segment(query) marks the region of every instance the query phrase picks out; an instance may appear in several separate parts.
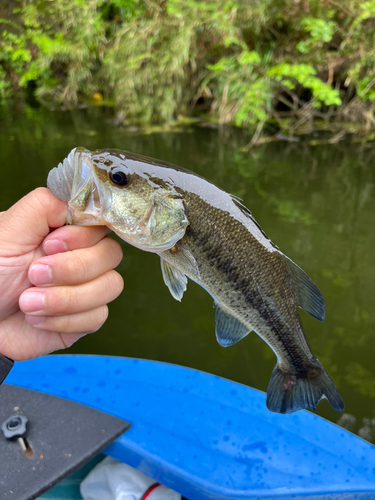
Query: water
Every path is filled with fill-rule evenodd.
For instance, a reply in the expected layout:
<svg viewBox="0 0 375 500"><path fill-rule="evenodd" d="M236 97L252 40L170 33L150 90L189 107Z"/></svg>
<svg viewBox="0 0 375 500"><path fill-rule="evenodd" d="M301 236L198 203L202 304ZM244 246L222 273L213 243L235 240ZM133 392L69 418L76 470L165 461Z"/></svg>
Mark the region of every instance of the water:
<svg viewBox="0 0 375 500"><path fill-rule="evenodd" d="M229 128L191 127L168 132L148 133L116 127L111 123L111 110L87 109L72 111L51 111L40 108L18 106L2 110L0 117L0 210L4 210L29 191L45 184L48 171L62 160L74 146L82 145L90 149L115 147L173 162L194 171L244 200L262 227L281 250L305 270L323 292L327 308L327 318L322 324L301 311L307 337L313 350L335 382L346 404L344 416L333 411L325 400L318 405L317 413L352 430L366 439L375 442L375 297L374 146L345 143L312 147L307 142L291 143L271 143L245 154L239 151L249 140L245 132ZM122 243L125 257L118 268L125 280L125 291L110 307L110 318L98 333L85 337L66 352L132 356L176 363L216 374L265 391L276 360L271 349L253 333L233 347L224 349L217 344L214 333L214 315L211 296L191 281L182 302L178 303L170 295L162 279L158 257L141 251Z"/></svg>

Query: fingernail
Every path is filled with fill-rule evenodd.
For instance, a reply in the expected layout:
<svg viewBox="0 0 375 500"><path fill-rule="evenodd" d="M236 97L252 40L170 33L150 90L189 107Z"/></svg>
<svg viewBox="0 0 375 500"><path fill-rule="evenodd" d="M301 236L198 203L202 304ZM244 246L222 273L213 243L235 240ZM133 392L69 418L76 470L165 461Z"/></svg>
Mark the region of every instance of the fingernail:
<svg viewBox="0 0 375 500"><path fill-rule="evenodd" d="M67 251L67 246L65 242L61 240L55 239L51 239L53 240L49 240L44 243L44 250L47 255L50 255Z"/></svg>
<svg viewBox="0 0 375 500"><path fill-rule="evenodd" d="M50 267L48 265L40 264L35 264L30 267L29 272L29 278L31 282L35 285L47 284L52 282L52 275Z"/></svg>
<svg viewBox="0 0 375 500"><path fill-rule="evenodd" d="M26 316L25 317L26 322L34 326L40 325L41 324L45 321L45 317L24 315Z"/></svg>
<svg viewBox="0 0 375 500"><path fill-rule="evenodd" d="M24 294L20 298L20 307L24 313L28 313L37 312L43 310L45 304L44 301L44 294L37 292L29 292Z"/></svg>

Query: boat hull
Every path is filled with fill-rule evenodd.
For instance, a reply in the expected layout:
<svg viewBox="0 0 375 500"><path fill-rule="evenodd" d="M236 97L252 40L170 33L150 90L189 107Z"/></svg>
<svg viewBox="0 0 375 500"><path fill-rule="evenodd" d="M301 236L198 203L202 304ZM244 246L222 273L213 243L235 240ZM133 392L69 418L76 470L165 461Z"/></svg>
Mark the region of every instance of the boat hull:
<svg viewBox="0 0 375 500"><path fill-rule="evenodd" d="M304 498L311 500L375 500L375 447L345 430L307 411L286 415L271 413L265 407L265 393L219 377L184 367L154 361L106 356L53 355L17 364L7 379L9 383L52 394L88 405L127 420L133 425L103 452L126 463L192 500L280 499L285 500Z"/></svg>

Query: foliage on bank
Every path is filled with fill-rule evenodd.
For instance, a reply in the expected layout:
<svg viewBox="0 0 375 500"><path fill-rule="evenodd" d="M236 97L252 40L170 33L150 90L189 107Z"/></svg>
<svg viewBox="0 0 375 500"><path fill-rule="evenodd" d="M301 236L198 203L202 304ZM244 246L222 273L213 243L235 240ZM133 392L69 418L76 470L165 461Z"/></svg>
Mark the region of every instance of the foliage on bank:
<svg viewBox="0 0 375 500"><path fill-rule="evenodd" d="M0 7L0 97L5 98L19 91L32 93L43 102L59 102L67 106L74 106L84 99L111 100L116 105L118 120L123 123L162 123L176 117L209 113L222 123L257 126L258 133L265 122L273 121L290 133L297 133L323 123L342 122L369 129L375 125L375 1L341 0L155 0L15 0Z"/></svg>

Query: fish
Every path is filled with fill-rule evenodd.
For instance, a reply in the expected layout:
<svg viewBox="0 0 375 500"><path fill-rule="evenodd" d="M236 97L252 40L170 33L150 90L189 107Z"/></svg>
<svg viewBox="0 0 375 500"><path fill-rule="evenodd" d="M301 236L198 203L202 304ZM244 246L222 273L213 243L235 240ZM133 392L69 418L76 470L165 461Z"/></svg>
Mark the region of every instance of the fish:
<svg viewBox="0 0 375 500"><path fill-rule="evenodd" d="M139 249L159 255L163 279L174 299L181 301L189 278L204 288L213 297L215 310L215 332L218 343L224 347L232 346L254 330L270 347L278 358L267 389L266 405L270 411L287 414L303 409L315 410L320 400L325 397L336 411L344 411L344 403L335 385L309 347L298 311L299 307L321 322L325 316L325 303L322 293L308 275L274 245L239 198L233 196L197 174L176 165L118 149L100 149L92 152L82 147L77 147L48 175L47 186L56 197L68 202L67 224L107 226L123 240Z"/></svg>

